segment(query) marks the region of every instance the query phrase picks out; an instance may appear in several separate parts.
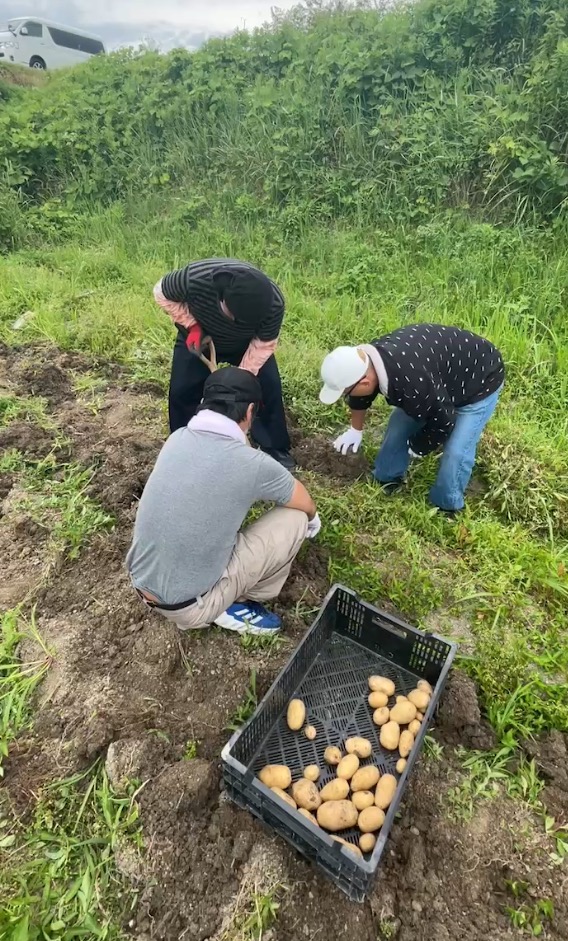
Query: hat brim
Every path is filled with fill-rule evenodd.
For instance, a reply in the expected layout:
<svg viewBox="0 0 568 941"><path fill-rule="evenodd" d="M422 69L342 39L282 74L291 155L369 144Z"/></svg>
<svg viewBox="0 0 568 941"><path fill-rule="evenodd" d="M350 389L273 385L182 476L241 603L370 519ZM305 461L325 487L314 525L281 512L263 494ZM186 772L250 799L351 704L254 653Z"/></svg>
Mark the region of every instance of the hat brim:
<svg viewBox="0 0 568 941"><path fill-rule="evenodd" d="M326 385L324 385L319 394L320 401L324 404L330 405L336 403L344 393L344 389L339 390Z"/></svg>

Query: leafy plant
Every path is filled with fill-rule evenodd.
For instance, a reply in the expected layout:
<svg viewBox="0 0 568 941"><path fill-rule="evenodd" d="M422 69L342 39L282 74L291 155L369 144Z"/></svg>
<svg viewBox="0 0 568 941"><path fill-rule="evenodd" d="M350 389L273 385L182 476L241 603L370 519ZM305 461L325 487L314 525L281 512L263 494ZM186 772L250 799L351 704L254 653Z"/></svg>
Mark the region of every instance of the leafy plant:
<svg viewBox="0 0 568 941"><path fill-rule="evenodd" d="M24 730L31 721L31 701L34 691L51 664L51 656L37 628L33 610L29 620L24 619L19 609L15 608L3 613L0 622L0 779L3 775L3 762L8 756L10 744L20 732ZM38 660L23 664L18 655L18 647L25 640L31 640L38 649Z"/></svg>
<svg viewBox="0 0 568 941"><path fill-rule="evenodd" d="M120 920L134 903L136 895L124 891L123 881L113 867L113 851L125 839L139 847L137 809L129 797L119 798L112 792L102 766L97 766L42 788L28 826L16 823L6 828L0 840L0 891L2 898L0 913L0 935L10 941L26 938L35 941L45 938L64 938L85 935L117 941L121 937Z"/></svg>
<svg viewBox="0 0 568 941"><path fill-rule="evenodd" d="M546 927L546 923L551 921L554 915L554 907L552 901L547 899L541 899L532 904L528 903L516 908L507 907L506 911L514 927L525 931L534 937L540 937L543 933Z"/></svg>
<svg viewBox="0 0 568 941"><path fill-rule="evenodd" d="M227 727L231 731L236 731L242 727L252 716L256 708L258 702L256 688L256 672L253 668L251 671L249 685L246 692L244 701L239 706L232 717Z"/></svg>

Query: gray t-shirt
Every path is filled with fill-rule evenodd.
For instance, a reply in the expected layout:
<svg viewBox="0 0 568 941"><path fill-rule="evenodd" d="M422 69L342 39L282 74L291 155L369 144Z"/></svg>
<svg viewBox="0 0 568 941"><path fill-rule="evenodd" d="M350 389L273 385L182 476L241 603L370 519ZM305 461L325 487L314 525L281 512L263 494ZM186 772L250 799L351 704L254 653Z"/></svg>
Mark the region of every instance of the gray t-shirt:
<svg viewBox="0 0 568 941"><path fill-rule="evenodd" d="M173 433L162 448L142 495L137 514L132 544L125 562L135 587L149 592L165 604L178 604L206 593L220 579L228 564L240 527L253 504L263 501L285 504L291 499L295 481L291 474L272 458L238 440L209 432L191 430L186 426Z"/></svg>

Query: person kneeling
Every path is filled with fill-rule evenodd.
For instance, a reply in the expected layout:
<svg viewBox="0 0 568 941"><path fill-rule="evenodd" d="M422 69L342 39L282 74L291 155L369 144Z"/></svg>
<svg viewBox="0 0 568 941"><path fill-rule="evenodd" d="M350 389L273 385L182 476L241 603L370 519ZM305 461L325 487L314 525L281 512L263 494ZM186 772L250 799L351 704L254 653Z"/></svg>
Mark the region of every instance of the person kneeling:
<svg viewBox="0 0 568 941"><path fill-rule="evenodd" d="M262 398L260 383L251 373L238 367L227 367L214 372L206 381L199 411L186 426L174 432L163 446L140 500L132 544L125 561L134 587L143 601L181 629L200 628L212 624L242 633L271 634L281 629L280 617L264 608L263 603L278 596L290 572L291 565L305 538L313 538L322 526L313 500L303 485L272 457L247 445L247 436ZM242 530L241 526L253 504L263 501L279 504Z"/></svg>

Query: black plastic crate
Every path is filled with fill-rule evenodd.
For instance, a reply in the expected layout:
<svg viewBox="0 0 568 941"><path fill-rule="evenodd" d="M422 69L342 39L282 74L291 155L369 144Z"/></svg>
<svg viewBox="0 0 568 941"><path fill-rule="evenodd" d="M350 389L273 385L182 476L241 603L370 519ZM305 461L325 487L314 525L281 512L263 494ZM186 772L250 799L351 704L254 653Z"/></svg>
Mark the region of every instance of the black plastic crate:
<svg viewBox="0 0 568 941"><path fill-rule="evenodd" d="M230 739L222 753L224 781L229 795L240 807L246 808L317 865L353 900L363 901L372 884L409 775L418 756L458 646L434 634L424 633L363 601L349 589L336 584L328 594L314 624L262 700L249 722ZM373 755L360 765L375 764L382 773L390 772L399 778L399 785L372 853L360 859L285 803L255 776L265 764L287 764L297 781L306 765L316 763L323 769L317 787L321 787L336 776L335 769L327 767L322 756L327 745L342 746L346 738L359 734L373 742ZM389 677L396 683L396 695L408 693L422 677L435 689L402 776L394 769L400 754L381 748L378 728L372 723L372 710L368 704L368 678L372 673ZM286 709L291 698L300 698L306 704L307 721L317 729L317 738L311 742L300 732L291 732L286 725ZM355 828L337 834L349 842L358 843L359 831Z"/></svg>

